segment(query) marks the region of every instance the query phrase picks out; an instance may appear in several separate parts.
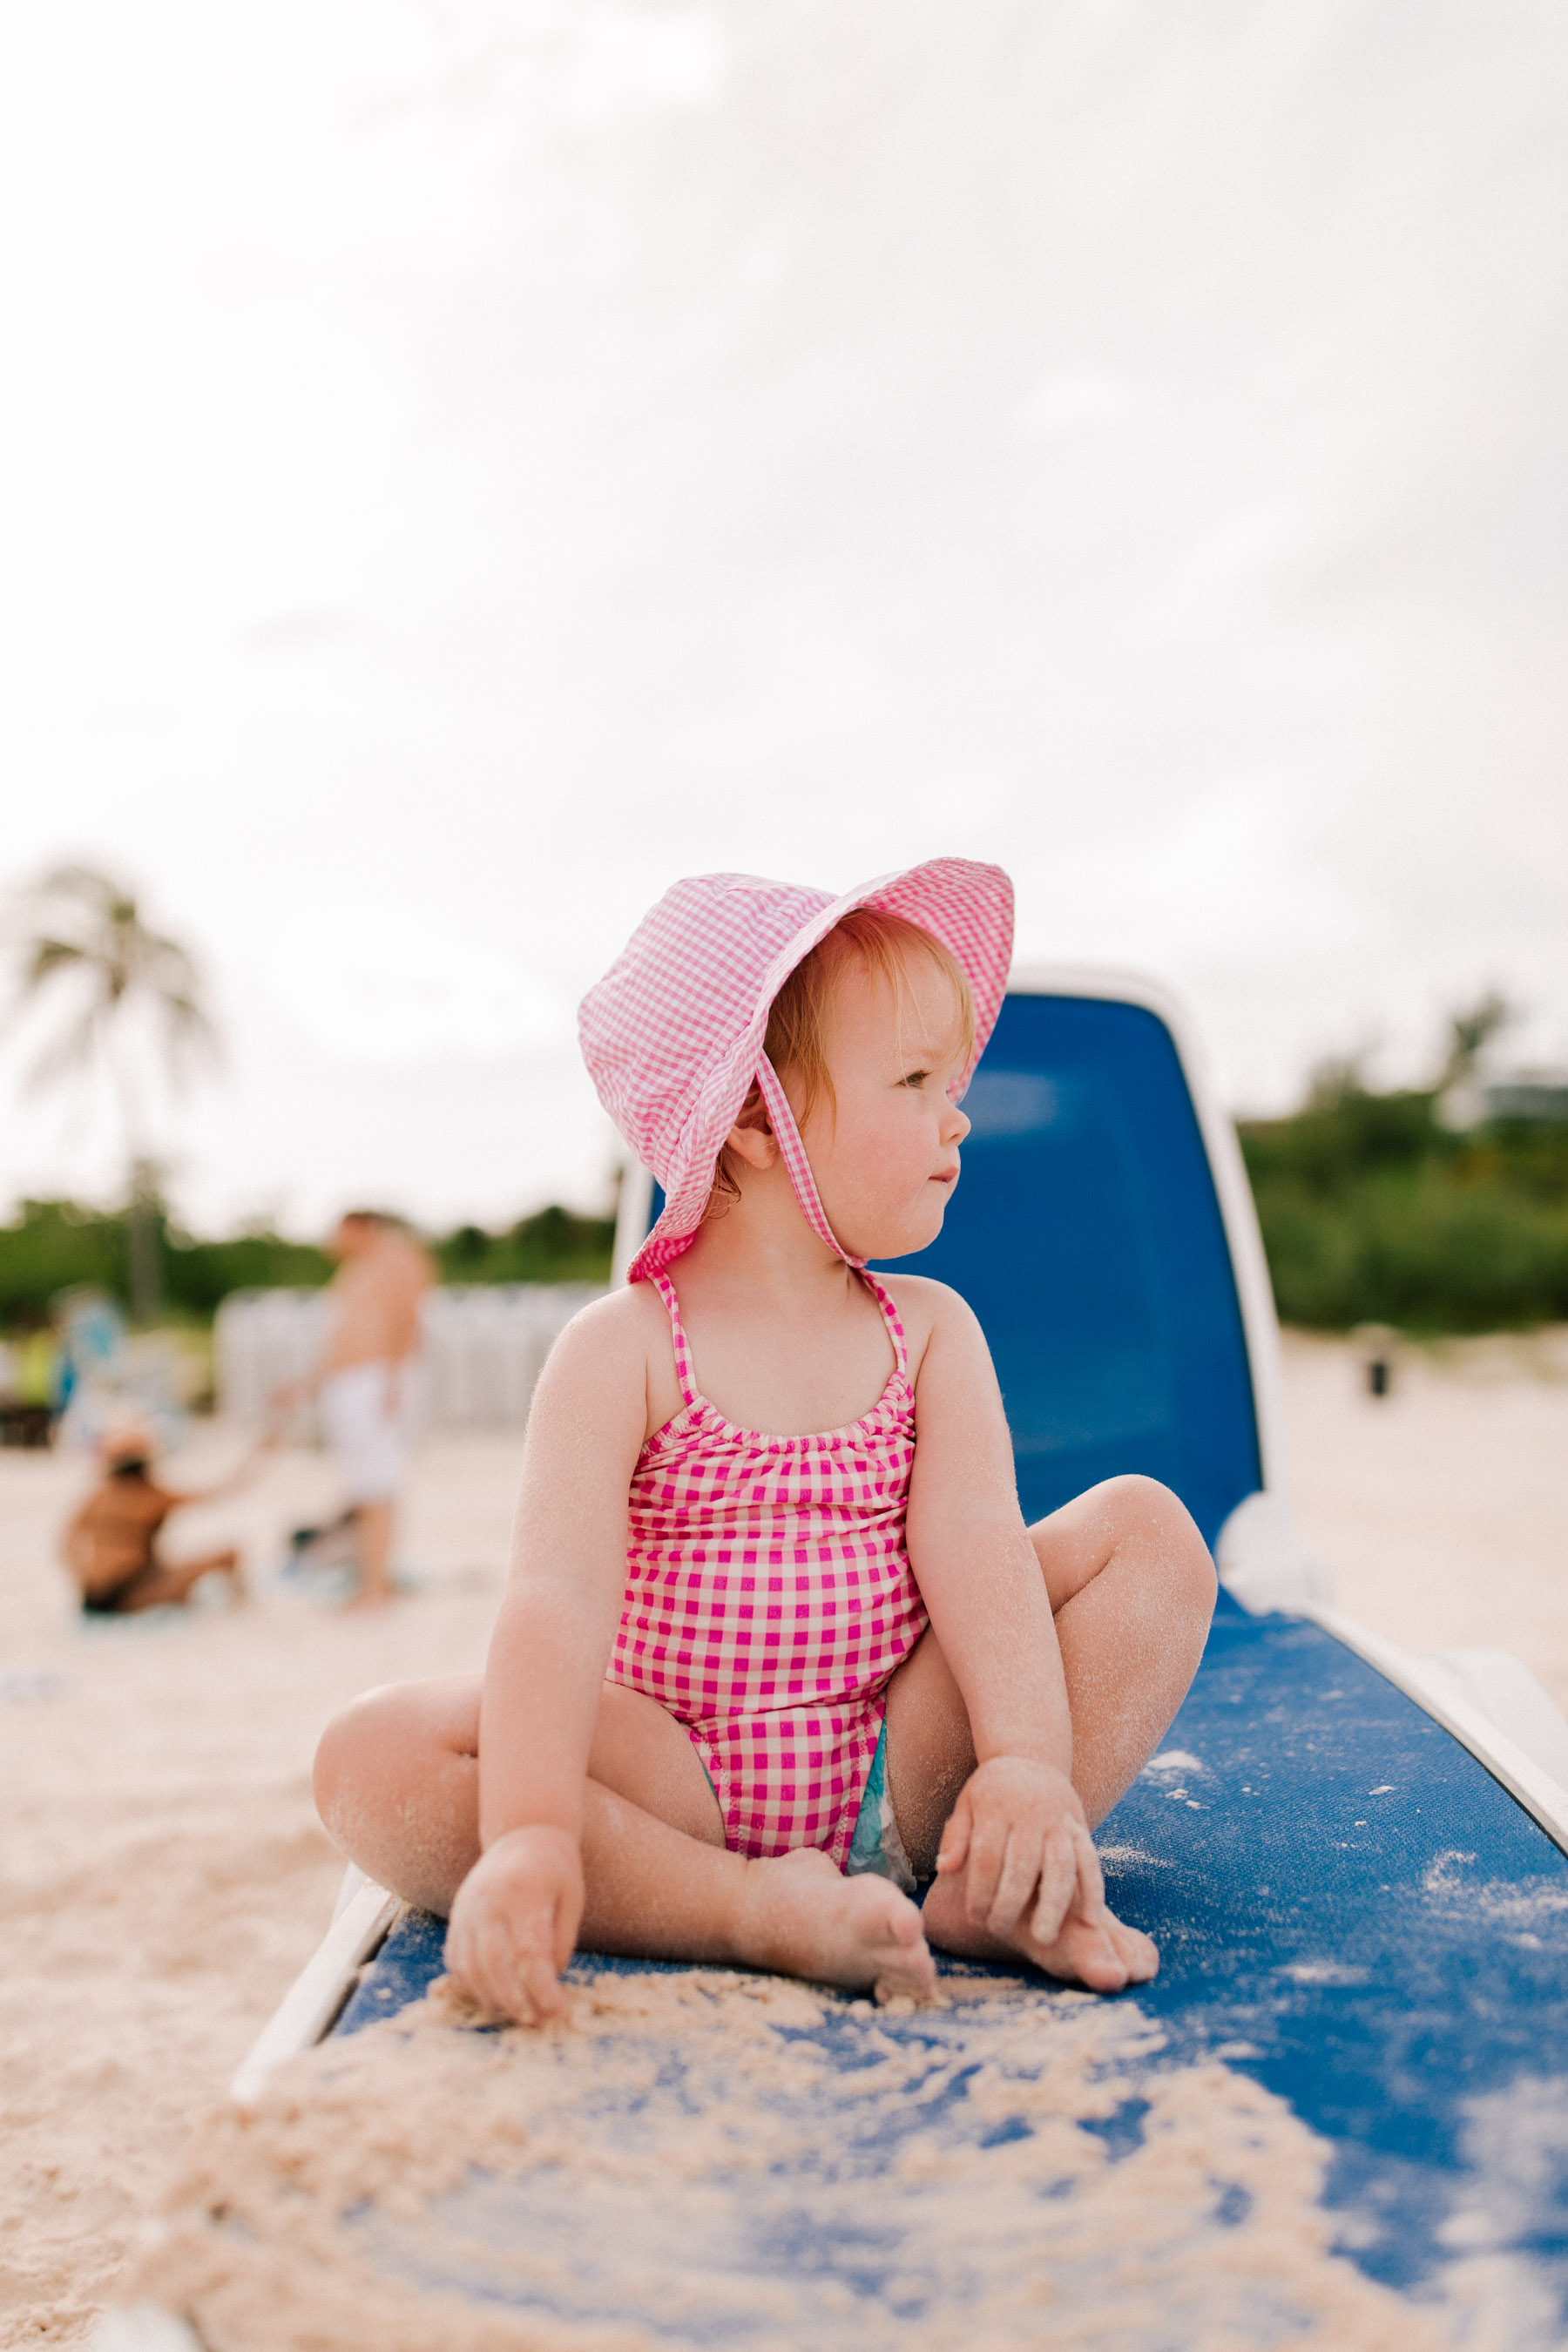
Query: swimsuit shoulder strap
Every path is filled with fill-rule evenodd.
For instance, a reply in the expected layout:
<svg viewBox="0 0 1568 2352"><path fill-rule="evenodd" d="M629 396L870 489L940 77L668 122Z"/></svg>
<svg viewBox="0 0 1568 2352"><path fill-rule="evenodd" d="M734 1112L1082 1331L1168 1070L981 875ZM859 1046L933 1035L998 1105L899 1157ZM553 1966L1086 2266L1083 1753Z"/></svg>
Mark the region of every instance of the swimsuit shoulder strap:
<svg viewBox="0 0 1568 2352"><path fill-rule="evenodd" d="M894 1347L898 1372L908 1380L908 1363L906 1334L897 1309L889 1292L868 1270L861 1268L862 1278L869 1287L882 1314Z"/></svg>
<svg viewBox="0 0 1568 2352"><path fill-rule="evenodd" d="M681 1318L678 1294L668 1274L661 1269L647 1276L662 1300L670 1318L675 1365L684 1403L689 1407L700 1401L695 1380L690 1349Z"/></svg>

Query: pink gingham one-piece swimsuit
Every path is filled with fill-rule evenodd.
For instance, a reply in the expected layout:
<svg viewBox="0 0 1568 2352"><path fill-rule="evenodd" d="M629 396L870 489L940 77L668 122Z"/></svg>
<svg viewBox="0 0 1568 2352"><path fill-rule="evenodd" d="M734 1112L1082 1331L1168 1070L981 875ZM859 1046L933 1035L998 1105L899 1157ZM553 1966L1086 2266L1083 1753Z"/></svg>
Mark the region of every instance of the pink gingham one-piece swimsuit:
<svg viewBox="0 0 1568 2352"><path fill-rule="evenodd" d="M698 1390L674 1285L663 1271L650 1276L669 1314L683 1409L643 1445L630 1484L626 1588L608 1678L651 1696L686 1727L718 1794L730 1850L760 1859L800 1846L820 1847L844 1868L881 1728L886 1685L929 1622L906 1550L905 1517L915 1444L915 1412L903 1328L889 1296L869 1274L862 1274L892 1338L896 1365L878 1402L858 1420L834 1431L785 1436L742 1429L726 1420Z"/></svg>

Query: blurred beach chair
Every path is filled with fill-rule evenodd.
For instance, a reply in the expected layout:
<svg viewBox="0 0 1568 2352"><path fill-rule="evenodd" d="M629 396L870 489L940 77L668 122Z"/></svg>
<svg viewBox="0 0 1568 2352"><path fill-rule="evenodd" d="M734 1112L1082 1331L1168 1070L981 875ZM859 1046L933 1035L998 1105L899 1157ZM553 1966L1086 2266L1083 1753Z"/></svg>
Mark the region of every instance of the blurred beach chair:
<svg viewBox="0 0 1568 2352"><path fill-rule="evenodd" d="M1479 2259L1513 2317L1475 2341L1560 2345L1568 2291L1568 1724L1522 1665L1494 1651L1416 1660L1332 1608L1324 1570L1300 1555L1291 1526L1275 1314L1245 1172L1183 1014L1161 990L1134 978L1058 969L1017 974L965 1106L973 1125L943 1236L912 1266L952 1283L984 1324L1005 1393L1025 1514L1035 1518L1107 1475L1145 1471L1181 1493L1215 1552L1223 1584L1204 1664L1163 1747L1100 1832L1111 1903L1161 1942L1161 1975L1126 1997L1164 2034L1164 2063L1201 2059L1286 2100L1330 2151L1322 2198L1345 2259L1415 2304L1441 2302L1460 2264ZM351 2034L417 1998L441 1969L441 1927L351 1874L332 1931L240 2073L236 2095L254 2100L272 2063L331 2032ZM877 2200L863 2169L843 2177L837 2236L784 2247L736 2181L721 2253L696 2252L732 2299L744 2275L831 2274L841 2300L816 2312L812 2340L826 2348L854 2345L868 2295L909 2299L907 2246L876 2241ZM592 2244L562 2248L559 2204L550 2216L558 2285L517 2292L529 2316L630 2326L648 2315L605 2301ZM962 2147L962 2091L876 2119L888 2168L915 2132ZM920 2041L921 2019L855 2016L847 2002L833 2032L845 2067L856 2032ZM658 1204L647 1178L625 1186L616 1263L624 1269ZM818 2171L841 2162L834 2117L824 2111ZM506 2210L517 2243L542 2227L524 2199ZM1139 2099L1130 2094L1118 2154L1137 2143ZM465 2277L461 2213L446 2286ZM639 1966L579 1957L574 1976ZM668 2227L678 2240L683 2208L673 2186Z"/></svg>
<svg viewBox="0 0 1568 2352"><path fill-rule="evenodd" d="M129 1333L120 1307L109 1295L84 1284L67 1290L53 1304L57 1339L53 1379L56 1442L66 1451L92 1452L113 1427L129 1419L149 1433L161 1451L174 1450L187 1433L184 1369L177 1343L165 1332Z"/></svg>
<svg viewBox="0 0 1568 2352"><path fill-rule="evenodd" d="M559 1330L598 1291L581 1283L443 1286L426 1294L421 1356L422 1425L436 1431L522 1430L539 1372ZM321 1290L280 1289L233 1293L220 1307L215 1328L220 1412L242 1427L259 1430L269 1423L268 1399L275 1390L301 1379L317 1363L326 1337L327 1301ZM287 1432L295 1444L319 1441L314 1405L300 1406Z"/></svg>

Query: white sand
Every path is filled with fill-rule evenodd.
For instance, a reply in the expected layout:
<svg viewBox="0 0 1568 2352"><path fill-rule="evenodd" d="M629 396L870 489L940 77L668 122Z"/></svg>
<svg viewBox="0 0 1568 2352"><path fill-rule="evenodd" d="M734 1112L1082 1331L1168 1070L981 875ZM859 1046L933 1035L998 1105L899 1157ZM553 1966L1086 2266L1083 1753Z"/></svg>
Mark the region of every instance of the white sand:
<svg viewBox="0 0 1568 2352"><path fill-rule="evenodd" d="M309 1786L313 1745L327 1717L355 1692L380 1681L479 1664L501 1573L520 1454L515 1444L447 1442L426 1450L412 1486L404 1553L432 1574L428 1592L375 1618L333 1615L286 1592L265 1592L247 1609L81 1628L51 1561L52 1539L82 1473L46 1456L0 1455L0 1622L5 1666L51 1670L64 1677L58 1695L0 1705L9 1819L0 1992L0 2104L8 2117L0 2167L0 2342L76 2342L86 2330L201 2109L224 2083L325 1926L342 1866L315 1819ZM331 1501L331 1473L319 1455L279 1458L245 1498L174 1523L178 1542L198 1551L222 1528L239 1528L254 1561L266 1560L282 1532Z"/></svg>
<svg viewBox="0 0 1568 2352"><path fill-rule="evenodd" d="M0 1990L0 2098L7 2121L0 2169L0 2343L79 2342L191 2134L325 1923L340 1869L310 1807L309 1760L321 1722L353 1692L386 1678L478 1666L501 1571L519 1454L515 1444L477 1440L428 1446L412 1480L404 1552L429 1579L425 1591L378 1619L329 1616L286 1592L266 1591L247 1610L85 1631L70 1617L51 1543L82 1474L44 1456L0 1455L0 1654L5 1670L61 1677L37 1696L0 1701L10 1820ZM1344 1349L1292 1340L1286 1361L1303 1536L1335 1570L1340 1604L1412 1649L1476 1643L1513 1648L1568 1706L1568 1354L1542 1346L1489 1342L1406 1367L1392 1401L1364 1400ZM248 1495L177 1529L193 1549L236 1528L259 1563L285 1528L331 1500L331 1473L319 1456L280 1456ZM215 1432L206 1462L224 1458Z"/></svg>
<svg viewBox="0 0 1568 2352"><path fill-rule="evenodd" d="M1325 1560L1333 1575L1335 1605L1408 1650L1491 1647L1513 1651L1568 1712L1568 1328L1532 1337L1468 1341L1408 1354L1398 1366L1392 1395L1372 1400L1349 1351L1339 1344L1288 1336L1285 1358L1298 1521L1305 1548Z"/></svg>
<svg viewBox="0 0 1568 2352"><path fill-rule="evenodd" d="M865 2001L844 2040L815 2041L826 2000L802 1985L697 1970L675 1976L602 1979L570 1992L570 2027L484 2038L451 2031L450 1987L440 1984L414 2013L280 2068L254 2116L219 2111L198 2134L169 2205L169 2229L135 2281L144 2296L189 2319L211 2352L658 2352L660 2326L763 2352L851 2343L861 2352L945 2352L960 2342L994 2352L1129 2352L1155 2344L1247 2352L1263 2344L1342 2352L1537 2352L1539 2332L1457 2336L1333 2252L1334 2221L1320 2201L1330 2151L1281 2100L1218 2063L1159 2063L1164 2036L1131 2004L950 1978L914 2036L891 2038ZM1146 2101L1139 2145L1113 2163L1100 2126L1131 2097ZM438 2282L455 2275L483 2281L494 2300L449 2298ZM935 2128L920 2127L958 2077L963 2095ZM870 2241L839 2233L846 2210L871 2222ZM803 2240L824 2250L820 2261L790 2258ZM1247 2202L1240 2227L1223 2218L1228 2200ZM573 2258L588 2247L591 2285Z"/></svg>

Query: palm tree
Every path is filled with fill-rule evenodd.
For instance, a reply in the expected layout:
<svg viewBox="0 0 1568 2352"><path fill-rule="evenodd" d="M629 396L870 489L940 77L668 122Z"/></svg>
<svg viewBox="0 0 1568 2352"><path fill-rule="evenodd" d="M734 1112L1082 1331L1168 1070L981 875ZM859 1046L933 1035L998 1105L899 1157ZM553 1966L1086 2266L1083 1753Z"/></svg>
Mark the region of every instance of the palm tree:
<svg viewBox="0 0 1568 2352"><path fill-rule="evenodd" d="M17 1013L65 1011L26 1074L30 1087L72 1080L90 1083L105 1071L113 1091L128 1166L129 1293L132 1317L147 1322L159 1305L160 1171L151 1147L152 1097L159 1085L176 1088L199 1061L216 1058L217 1034L201 1002L198 970L185 947L144 924L134 893L121 882L83 865L54 869L22 895Z"/></svg>
<svg viewBox="0 0 1568 2352"><path fill-rule="evenodd" d="M1450 1016L1447 1051L1439 1083L1444 1087L1470 1079L1485 1049L1494 1035L1514 1024L1515 1009L1504 995L1493 989L1480 997L1474 1005L1458 1010Z"/></svg>

